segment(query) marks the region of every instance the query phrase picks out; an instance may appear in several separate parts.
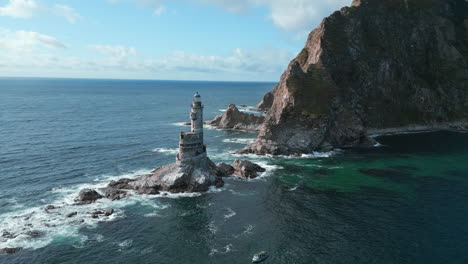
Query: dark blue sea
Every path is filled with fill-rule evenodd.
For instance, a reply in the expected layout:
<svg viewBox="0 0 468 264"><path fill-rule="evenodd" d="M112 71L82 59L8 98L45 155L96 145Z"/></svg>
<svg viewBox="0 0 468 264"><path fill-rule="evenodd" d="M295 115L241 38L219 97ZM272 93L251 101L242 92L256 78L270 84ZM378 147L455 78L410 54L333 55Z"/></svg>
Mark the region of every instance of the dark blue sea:
<svg viewBox="0 0 468 264"><path fill-rule="evenodd" d="M139 195L121 201L99 200L96 204L77 206L71 204L81 188L101 188L111 180L144 174L157 167L175 161L178 132L188 129L181 124L188 121L192 95L198 91L202 97L206 119L212 119L231 103L254 106L275 83L208 82L1 78L0 83L0 248L21 247L21 251L11 255L0 255L0 263L161 263L249 263L253 254L264 249L271 255L264 263L374 263L378 264L411 263L468 263L468 133L444 132L375 136L381 145L370 149L339 149L325 153L312 153L298 157L273 157L239 156L232 154L256 138L255 133L225 131L205 127L205 140L210 158L216 162L231 162L237 158L251 159L268 169L255 180L226 179L226 186L203 194ZM109 217L92 218L89 211L114 207L115 213ZM49 204L60 208L48 212L43 209ZM76 217L65 217L69 212L77 212Z"/></svg>

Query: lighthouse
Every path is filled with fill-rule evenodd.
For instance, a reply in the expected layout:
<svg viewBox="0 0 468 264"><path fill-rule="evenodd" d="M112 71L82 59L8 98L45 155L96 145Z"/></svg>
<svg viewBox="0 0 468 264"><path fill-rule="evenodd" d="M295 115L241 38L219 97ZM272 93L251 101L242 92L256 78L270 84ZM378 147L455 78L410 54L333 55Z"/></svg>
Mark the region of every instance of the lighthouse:
<svg viewBox="0 0 468 264"><path fill-rule="evenodd" d="M203 106L201 102L201 97L198 92L194 95L193 102L191 106L191 111L190 115L191 123L191 132L198 132L203 134ZM203 141L203 136L202 139Z"/></svg>
<svg viewBox="0 0 468 264"><path fill-rule="evenodd" d="M206 157L206 147L203 140L203 106L201 101L201 97L198 92L193 95L193 101L191 105L190 120L191 118L191 130L188 132L181 132L179 139L179 151L176 157L176 161L188 161L202 158Z"/></svg>

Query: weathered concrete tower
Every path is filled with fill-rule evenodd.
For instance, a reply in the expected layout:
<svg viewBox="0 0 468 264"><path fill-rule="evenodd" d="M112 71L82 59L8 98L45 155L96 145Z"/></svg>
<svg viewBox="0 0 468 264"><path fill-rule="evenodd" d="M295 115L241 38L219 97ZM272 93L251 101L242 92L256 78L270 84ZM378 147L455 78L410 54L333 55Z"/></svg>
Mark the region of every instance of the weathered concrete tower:
<svg viewBox="0 0 468 264"><path fill-rule="evenodd" d="M191 106L191 111L190 115L191 123L191 132L181 132L179 139L179 152L176 157L176 161L188 161L202 158L206 157L206 147L203 142L203 106L201 102L201 98L197 91L197 93L194 96L193 102Z"/></svg>

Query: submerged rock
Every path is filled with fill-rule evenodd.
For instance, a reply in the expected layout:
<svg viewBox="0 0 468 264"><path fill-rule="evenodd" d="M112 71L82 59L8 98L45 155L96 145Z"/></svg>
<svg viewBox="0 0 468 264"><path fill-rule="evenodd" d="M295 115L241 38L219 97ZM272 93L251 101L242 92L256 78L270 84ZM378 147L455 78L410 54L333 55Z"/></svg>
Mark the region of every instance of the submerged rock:
<svg viewBox="0 0 468 264"><path fill-rule="evenodd" d="M44 211L49 212L47 211L52 210L60 208L61 207L59 207L52 205L47 205L44 209Z"/></svg>
<svg viewBox="0 0 468 264"><path fill-rule="evenodd" d="M25 234L33 238L36 238L41 236L42 234L42 233L38 231L34 231L35 230L31 231L27 231Z"/></svg>
<svg viewBox="0 0 468 264"><path fill-rule="evenodd" d="M2 236L3 238L12 239L17 237L18 236L7 231L4 231L2 234Z"/></svg>
<svg viewBox="0 0 468 264"><path fill-rule="evenodd" d="M13 254L18 252L23 249L21 248L17 247L19 248L0 248L0 254Z"/></svg>
<svg viewBox="0 0 468 264"><path fill-rule="evenodd" d="M264 172L267 170L266 169L256 164L246 160L240 160L238 159L233 162L232 166L234 169L234 176L247 179L252 179L257 177L259 172Z"/></svg>
<svg viewBox="0 0 468 264"><path fill-rule="evenodd" d="M114 213L114 209L112 208L108 209L107 209L104 214L105 216L109 216L113 214Z"/></svg>
<svg viewBox="0 0 468 264"><path fill-rule="evenodd" d="M216 116L213 120L208 122L208 124L218 128L225 129L233 129L251 131L258 131L265 120L265 116L258 116L251 114L244 113L238 110L238 108L233 104L228 106L226 111L221 115Z"/></svg>
<svg viewBox="0 0 468 264"><path fill-rule="evenodd" d="M76 200L78 203L79 204L87 204L92 203L99 199L103 198L99 193L92 189L84 189L82 190L81 190Z"/></svg>
<svg viewBox="0 0 468 264"><path fill-rule="evenodd" d="M77 215L77 212L71 212L67 214L66 217L70 217L69 218Z"/></svg>

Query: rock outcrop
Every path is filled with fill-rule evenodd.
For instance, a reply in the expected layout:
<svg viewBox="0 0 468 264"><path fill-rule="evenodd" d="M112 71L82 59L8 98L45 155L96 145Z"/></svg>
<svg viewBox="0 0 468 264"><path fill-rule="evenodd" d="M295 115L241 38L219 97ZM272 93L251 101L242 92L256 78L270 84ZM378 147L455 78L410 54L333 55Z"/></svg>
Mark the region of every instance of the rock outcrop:
<svg viewBox="0 0 468 264"><path fill-rule="evenodd" d="M143 194L155 194L160 191L177 192L199 192L208 190L210 185L218 186L222 186L222 179L218 178L217 173L217 167L205 154L198 157L187 160L178 161L174 163L163 166L152 171L149 175L145 175L129 183L133 189Z"/></svg>
<svg viewBox="0 0 468 264"><path fill-rule="evenodd" d="M238 159L233 162L232 166L234 170L233 174L237 177L248 179L252 179L257 177L259 173L264 172L267 170L266 169L256 164L246 160L240 160Z"/></svg>
<svg viewBox="0 0 468 264"><path fill-rule="evenodd" d="M304 48L291 62L273 91L267 94L257 108L269 110L257 140L240 152L262 154L283 154L310 153L316 150L327 150L334 147L367 146L374 144L368 136L367 130L397 128L413 125L445 128L455 121L463 128L467 129L468 104L468 2L464 0L354 0L351 7L345 7L324 19L317 29L311 32Z"/></svg>
<svg viewBox="0 0 468 264"><path fill-rule="evenodd" d="M240 111L234 104L230 104L225 112L221 115L216 116L213 120L208 122L208 124L213 126L217 128L226 129L232 129L250 131L258 131L265 120L265 116L257 116L253 114L244 113Z"/></svg>
<svg viewBox="0 0 468 264"><path fill-rule="evenodd" d="M216 164L217 168L217 175L223 177L231 176L234 173L235 169L230 165L223 162Z"/></svg>
<svg viewBox="0 0 468 264"><path fill-rule="evenodd" d="M103 198L103 196L99 194L99 193L92 189L84 189L80 191L76 201L79 204L87 204L92 203L99 199Z"/></svg>

